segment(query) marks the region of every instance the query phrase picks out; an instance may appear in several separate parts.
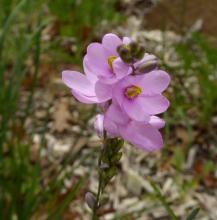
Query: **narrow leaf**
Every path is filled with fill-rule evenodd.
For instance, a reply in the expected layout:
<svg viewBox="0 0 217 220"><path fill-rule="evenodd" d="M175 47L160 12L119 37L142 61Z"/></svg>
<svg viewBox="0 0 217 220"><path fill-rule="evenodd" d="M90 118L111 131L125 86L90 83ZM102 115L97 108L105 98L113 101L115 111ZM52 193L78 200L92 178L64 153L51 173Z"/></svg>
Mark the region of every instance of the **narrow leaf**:
<svg viewBox="0 0 217 220"><path fill-rule="evenodd" d="M190 214L187 218L186 220L194 220L199 212L200 208L195 208Z"/></svg>
<svg viewBox="0 0 217 220"><path fill-rule="evenodd" d="M170 215L171 220L178 220L178 218L175 214L173 210L171 208L167 202L165 198L162 194L157 186L151 178L149 178L149 181L156 194L157 197L161 203L165 208L167 210L169 217Z"/></svg>

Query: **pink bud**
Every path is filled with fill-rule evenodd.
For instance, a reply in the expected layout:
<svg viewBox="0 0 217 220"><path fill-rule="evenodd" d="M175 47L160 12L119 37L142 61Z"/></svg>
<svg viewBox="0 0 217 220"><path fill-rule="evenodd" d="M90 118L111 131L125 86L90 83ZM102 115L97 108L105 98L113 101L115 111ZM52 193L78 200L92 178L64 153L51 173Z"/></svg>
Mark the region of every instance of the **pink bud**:
<svg viewBox="0 0 217 220"><path fill-rule="evenodd" d="M103 124L104 119L104 115L100 114L99 114L97 115L96 115L94 123L94 128L96 131L98 136L101 137L103 136L104 127Z"/></svg>

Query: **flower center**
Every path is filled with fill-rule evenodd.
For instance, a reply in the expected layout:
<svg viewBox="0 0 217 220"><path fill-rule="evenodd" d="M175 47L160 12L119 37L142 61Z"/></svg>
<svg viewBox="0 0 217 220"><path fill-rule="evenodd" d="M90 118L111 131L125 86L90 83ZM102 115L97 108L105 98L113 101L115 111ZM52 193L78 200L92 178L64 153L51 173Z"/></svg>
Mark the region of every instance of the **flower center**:
<svg viewBox="0 0 217 220"><path fill-rule="evenodd" d="M109 56L107 60L108 62L108 64L111 70L113 71L113 65L112 65L114 60L118 57L115 56Z"/></svg>
<svg viewBox="0 0 217 220"><path fill-rule="evenodd" d="M142 91L143 90L139 87L134 85L131 86L126 88L125 90L125 94L127 98L132 99L140 95Z"/></svg>

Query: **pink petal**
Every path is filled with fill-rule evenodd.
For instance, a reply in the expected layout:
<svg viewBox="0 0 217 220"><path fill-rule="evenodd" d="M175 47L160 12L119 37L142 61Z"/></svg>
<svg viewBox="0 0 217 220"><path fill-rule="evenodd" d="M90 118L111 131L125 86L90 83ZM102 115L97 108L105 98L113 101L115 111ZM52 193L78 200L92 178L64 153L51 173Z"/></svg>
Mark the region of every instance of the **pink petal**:
<svg viewBox="0 0 217 220"><path fill-rule="evenodd" d="M112 98L112 87L109 85L103 83L98 80L95 85L95 93L98 99L99 100L101 101L99 102L103 102L107 101Z"/></svg>
<svg viewBox="0 0 217 220"><path fill-rule="evenodd" d="M83 103L88 104L99 103L99 101L96 96L87 96L74 90L72 90L72 93L75 98L79 101Z"/></svg>
<svg viewBox="0 0 217 220"><path fill-rule="evenodd" d="M147 112L145 112L141 102L137 101L137 98L136 98L133 100L128 100L126 97L123 101L123 102L122 106L124 110L130 118L136 121L141 121L148 122L150 119L149 113L148 115Z"/></svg>
<svg viewBox="0 0 217 220"><path fill-rule="evenodd" d="M110 33L104 36L102 40L102 44L106 52L107 56L118 56L117 50L116 50L119 45L123 43L122 42L120 38L117 35Z"/></svg>
<svg viewBox="0 0 217 220"><path fill-rule="evenodd" d="M121 60L122 59L118 58L114 60L113 65L113 70L116 77L116 78L120 79L130 74L131 72L132 74L132 68Z"/></svg>
<svg viewBox="0 0 217 220"><path fill-rule="evenodd" d="M72 92L76 99L81 102L84 103L90 104L93 103L103 103L111 99L112 95L111 87L105 84L103 84L98 81L97 81L94 86L95 91L94 94L88 93L84 93L83 91L79 91L72 89Z"/></svg>
<svg viewBox="0 0 217 220"><path fill-rule="evenodd" d="M128 123L130 119L129 118L126 114L126 113L122 111L120 107L117 105L112 103L109 107L105 114L106 114L107 118L111 118L109 119L117 124L121 124L123 125Z"/></svg>
<svg viewBox="0 0 217 220"><path fill-rule="evenodd" d="M142 112L143 112L150 115L158 114L163 112L166 111L169 106L169 102L164 96L160 95L155 95L153 96L140 96L135 99L135 105L140 106Z"/></svg>
<svg viewBox="0 0 217 220"><path fill-rule="evenodd" d="M142 93L146 95L160 94L161 93L168 87L170 81L170 77L166 72L159 70L154 70L154 71L147 73L143 75L136 76L137 86L140 86L142 89Z"/></svg>
<svg viewBox="0 0 217 220"><path fill-rule="evenodd" d="M120 129L121 136L126 140L137 147L147 151L154 151L160 149L163 145L163 140L161 134L157 129L153 127L149 124L144 124L133 122L132 122L127 126L122 126Z"/></svg>
<svg viewBox="0 0 217 220"><path fill-rule="evenodd" d="M117 83L119 79L114 76L116 75L107 76L109 75L105 76L99 76L98 79L103 83L111 85Z"/></svg>
<svg viewBox="0 0 217 220"><path fill-rule="evenodd" d="M76 71L63 71L62 74L62 79L67 86L72 89L83 94L86 94L90 96L94 96L95 94L95 85L88 80L86 76Z"/></svg>
<svg viewBox="0 0 217 220"><path fill-rule="evenodd" d="M126 99L125 94L124 96L125 88L126 88L131 85L132 85L131 82L131 76L128 76L126 77L118 82L118 83L114 85L113 90L113 98L121 107L123 102Z"/></svg>
<svg viewBox="0 0 217 220"><path fill-rule="evenodd" d="M104 50L103 46L99 43L91 43L87 48L87 55L89 60L89 58L93 58L93 60L97 63L101 65L104 65L105 61L107 61L107 58L105 53Z"/></svg>
<svg viewBox="0 0 217 220"><path fill-rule="evenodd" d="M119 137L120 135L119 133L117 124L116 124L106 115L105 114L104 121L104 128L109 136L110 137Z"/></svg>
<svg viewBox="0 0 217 220"><path fill-rule="evenodd" d="M107 58L108 58L105 53L105 51L101 44L97 43L91 43L87 48L86 61L86 65L88 65L90 71L95 73L96 75L100 76L100 75L104 76L108 76L108 77L112 74L109 68Z"/></svg>
<svg viewBox="0 0 217 220"><path fill-rule="evenodd" d="M151 116L150 119L149 124L158 129L160 129L164 127L165 125L165 121L162 119L156 116Z"/></svg>
<svg viewBox="0 0 217 220"><path fill-rule="evenodd" d="M83 60L83 64L84 72L89 80L93 82L96 82L97 80L97 75L93 72L91 70L89 66L88 65L88 59L86 54Z"/></svg>

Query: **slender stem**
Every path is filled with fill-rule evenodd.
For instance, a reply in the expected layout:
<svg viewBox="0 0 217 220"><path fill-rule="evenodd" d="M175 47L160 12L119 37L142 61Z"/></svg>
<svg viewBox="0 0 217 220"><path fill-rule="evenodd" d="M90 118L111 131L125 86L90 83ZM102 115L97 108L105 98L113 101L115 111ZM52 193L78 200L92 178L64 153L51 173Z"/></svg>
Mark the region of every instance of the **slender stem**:
<svg viewBox="0 0 217 220"><path fill-rule="evenodd" d="M92 220L98 220L97 213L97 211L100 205L100 196L102 192L102 176L103 175L99 174L99 179L98 190L96 198L95 207L94 205Z"/></svg>
<svg viewBox="0 0 217 220"><path fill-rule="evenodd" d="M102 174L100 170L100 168L102 161L102 157L106 147L106 142L107 136L105 131L104 130L103 139L103 146L101 150L100 155L98 160L99 178L98 183L99 181L98 187L96 199L95 206L94 205L92 220L98 220L99 218L97 216L97 211L100 206L100 196L103 192L102 183L103 179Z"/></svg>

